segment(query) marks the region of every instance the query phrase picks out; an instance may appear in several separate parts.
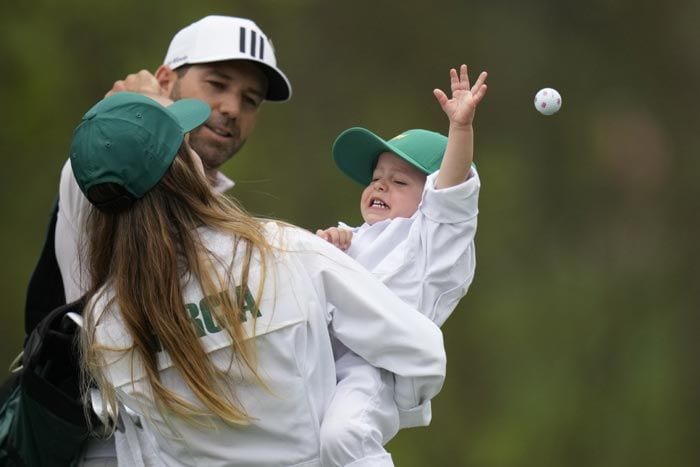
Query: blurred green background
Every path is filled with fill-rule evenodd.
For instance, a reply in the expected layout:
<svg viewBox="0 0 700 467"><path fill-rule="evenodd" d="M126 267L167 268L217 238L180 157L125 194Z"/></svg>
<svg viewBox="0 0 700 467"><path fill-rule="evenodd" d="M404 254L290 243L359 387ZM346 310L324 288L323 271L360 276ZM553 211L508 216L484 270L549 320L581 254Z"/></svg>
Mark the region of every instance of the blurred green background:
<svg viewBox="0 0 700 467"><path fill-rule="evenodd" d="M700 127L698 123L700 68L699 1L618 0L513 2L485 1L371 1L335 2L315 0L169 1L126 0L109 2L35 0L31 2L3 2L0 18L0 142L1 250L0 291L3 298L0 361L3 373L22 343L24 290L40 249L71 133L83 113L121 77L143 68L154 70L161 63L171 37L179 28L211 12L252 17L273 39L281 66L294 84L294 97L288 104L265 103L254 136L224 170L238 182L234 193L252 213L283 218L310 229L334 225L339 219L358 224L360 188L336 172L330 156L331 141L345 128L361 124L388 138L407 128L421 127L446 132L448 123L431 92L434 87L448 88L448 68L464 63L490 73L488 94L477 111L475 153L482 180L475 282L444 328L449 363L446 386L434 402L431 427L403 431L389 446L398 466L700 466L697 350L698 346L698 225ZM549 118L538 114L531 104L536 90L549 85L563 95L563 111Z"/></svg>

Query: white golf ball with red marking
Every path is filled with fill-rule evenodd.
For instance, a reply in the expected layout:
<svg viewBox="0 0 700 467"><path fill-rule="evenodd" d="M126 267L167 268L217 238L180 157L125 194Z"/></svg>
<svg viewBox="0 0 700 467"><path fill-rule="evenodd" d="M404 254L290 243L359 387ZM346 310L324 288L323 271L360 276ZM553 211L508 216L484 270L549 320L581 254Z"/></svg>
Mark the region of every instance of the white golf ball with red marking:
<svg viewBox="0 0 700 467"><path fill-rule="evenodd" d="M554 114L560 110L562 103L562 98L558 91L552 88L543 88L536 93L534 100L534 106L542 115L550 115Z"/></svg>

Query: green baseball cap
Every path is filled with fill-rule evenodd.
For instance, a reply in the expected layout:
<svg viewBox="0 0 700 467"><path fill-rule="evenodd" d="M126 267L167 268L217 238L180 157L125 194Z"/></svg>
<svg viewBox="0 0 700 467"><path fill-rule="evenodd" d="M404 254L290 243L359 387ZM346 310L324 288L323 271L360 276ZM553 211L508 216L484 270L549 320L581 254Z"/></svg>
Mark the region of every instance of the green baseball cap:
<svg viewBox="0 0 700 467"><path fill-rule="evenodd" d="M414 129L408 130L387 141L368 130L360 127L354 127L344 131L338 136L333 145L332 152L336 164L341 171L354 180L365 186L369 185L378 156L384 152L391 152L426 174L430 174L439 169L447 144L447 138L441 134L423 129Z"/></svg>
<svg viewBox="0 0 700 467"><path fill-rule="evenodd" d="M128 92L118 92L98 102L84 115L81 122L74 132L70 148L70 159L74 175L81 190L89 198L88 192L91 187L104 183L114 183L124 188L136 199L141 198L160 181L171 165L184 139L185 134L205 122L209 117L211 110L207 104L197 99L185 99L177 101L167 107L141 94Z"/></svg>

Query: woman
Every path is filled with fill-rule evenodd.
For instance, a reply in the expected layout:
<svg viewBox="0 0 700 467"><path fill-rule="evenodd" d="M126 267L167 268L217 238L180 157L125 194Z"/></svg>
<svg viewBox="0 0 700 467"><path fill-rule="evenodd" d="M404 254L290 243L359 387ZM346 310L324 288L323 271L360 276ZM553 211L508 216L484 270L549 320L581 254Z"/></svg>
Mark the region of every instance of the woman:
<svg viewBox="0 0 700 467"><path fill-rule="evenodd" d="M440 390L444 377L445 357L440 329L406 305L367 272L331 245L306 231L280 223L254 219L228 199L209 190L200 159L187 145L185 134L206 120L209 107L197 100L182 100L166 107L140 94L118 93L93 106L75 131L69 157L78 186L94 207L88 217L86 258L90 281L82 345L86 372L113 408L138 415L140 430L125 415L126 435L116 439L120 464L173 465L319 465L319 430L336 382L330 334L374 366L393 372L396 405L403 411L416 411ZM367 462L382 453L367 452Z"/></svg>

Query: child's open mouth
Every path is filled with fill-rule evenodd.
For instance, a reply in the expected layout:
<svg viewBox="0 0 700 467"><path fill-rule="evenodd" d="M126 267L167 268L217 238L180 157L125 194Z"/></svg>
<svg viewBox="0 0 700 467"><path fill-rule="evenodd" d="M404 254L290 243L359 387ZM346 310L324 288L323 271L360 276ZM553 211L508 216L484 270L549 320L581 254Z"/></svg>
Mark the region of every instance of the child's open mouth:
<svg viewBox="0 0 700 467"><path fill-rule="evenodd" d="M382 201L378 199L372 199L370 202L370 207L373 207L385 209L389 209L389 206L385 203Z"/></svg>

